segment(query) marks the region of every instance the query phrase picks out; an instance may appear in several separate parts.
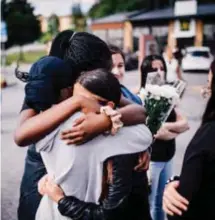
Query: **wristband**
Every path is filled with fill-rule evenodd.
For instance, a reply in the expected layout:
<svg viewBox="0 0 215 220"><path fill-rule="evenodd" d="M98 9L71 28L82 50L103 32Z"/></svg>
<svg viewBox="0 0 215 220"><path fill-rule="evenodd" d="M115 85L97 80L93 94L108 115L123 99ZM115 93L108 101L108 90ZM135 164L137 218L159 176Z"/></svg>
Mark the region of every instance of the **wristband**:
<svg viewBox="0 0 215 220"><path fill-rule="evenodd" d="M114 135L119 131L119 129L123 127L123 124L121 120L120 120L122 116L120 115L122 114L117 111L118 110L114 110L109 106L102 106L100 109L100 113L103 113L109 117L110 117L112 123L111 134Z"/></svg>
<svg viewBox="0 0 215 220"><path fill-rule="evenodd" d="M167 180L166 185L174 181L179 181L180 179L180 177L178 176L172 176L171 178Z"/></svg>

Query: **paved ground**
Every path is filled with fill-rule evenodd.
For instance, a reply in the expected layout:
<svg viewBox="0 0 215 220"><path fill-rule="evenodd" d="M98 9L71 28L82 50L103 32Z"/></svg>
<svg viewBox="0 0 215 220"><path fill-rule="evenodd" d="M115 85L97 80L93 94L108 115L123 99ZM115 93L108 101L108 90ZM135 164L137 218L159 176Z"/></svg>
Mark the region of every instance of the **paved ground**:
<svg viewBox="0 0 215 220"><path fill-rule="evenodd" d="M2 136L1 155L2 175L1 187L2 193L1 200L2 216L2 220L16 220L16 211L18 199L20 180L22 175L25 155L26 153L26 148L17 148L13 141L13 135L12 133L17 123L17 119L22 102L24 93L23 88L23 84L17 81L12 74L12 69L8 69L7 75L7 79L10 84L10 86L2 90L2 126L1 130ZM190 74L185 74L184 77L188 81L189 85L180 105L181 111L188 117L191 129L177 139L177 152L175 157L174 168L175 175L180 172L183 155L187 145L199 125L201 117L205 104L199 93L200 85L206 84L206 74ZM138 86L138 73L135 71L126 74L125 83L129 88L133 89ZM28 69L28 66L23 66L22 69Z"/></svg>

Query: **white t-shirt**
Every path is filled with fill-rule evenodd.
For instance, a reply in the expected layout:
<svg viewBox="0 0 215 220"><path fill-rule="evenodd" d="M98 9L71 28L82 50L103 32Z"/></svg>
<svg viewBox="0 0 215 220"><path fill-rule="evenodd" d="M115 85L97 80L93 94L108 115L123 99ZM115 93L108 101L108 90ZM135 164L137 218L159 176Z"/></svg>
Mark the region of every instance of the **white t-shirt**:
<svg viewBox="0 0 215 220"><path fill-rule="evenodd" d="M86 143L80 146L66 145L64 141L60 140L60 132L66 129L71 128L72 124L76 118L80 117L81 113L76 113L54 131L39 142L36 146L38 151L40 151L43 161L47 170L48 174L53 174L55 177L55 182L61 186L66 195L71 195L76 197L81 200L88 202L98 203L102 188L103 163L107 158L118 155L134 153L145 151L150 145L152 141L152 135L148 128L144 125L139 125L122 128L115 136L107 136L101 135ZM67 219L60 214L57 208L57 204L49 199L46 195L42 199L36 214L36 220L50 220Z"/></svg>
<svg viewBox="0 0 215 220"><path fill-rule="evenodd" d="M178 61L174 58L170 59L172 60L170 62L165 54L163 54L163 57L165 61L167 68L167 82L174 82L178 80L177 71L178 65Z"/></svg>

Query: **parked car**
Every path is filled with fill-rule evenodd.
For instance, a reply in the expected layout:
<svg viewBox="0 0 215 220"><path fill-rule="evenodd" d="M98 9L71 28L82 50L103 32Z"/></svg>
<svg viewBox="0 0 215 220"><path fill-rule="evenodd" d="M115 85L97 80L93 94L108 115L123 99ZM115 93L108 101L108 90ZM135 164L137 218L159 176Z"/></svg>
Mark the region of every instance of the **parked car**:
<svg viewBox="0 0 215 220"><path fill-rule="evenodd" d="M182 70L185 71L190 71L194 70L201 71L208 71L210 68L211 63L213 59L213 57L211 53L210 54L210 49L207 47L189 47L185 49L185 54L182 60Z"/></svg>

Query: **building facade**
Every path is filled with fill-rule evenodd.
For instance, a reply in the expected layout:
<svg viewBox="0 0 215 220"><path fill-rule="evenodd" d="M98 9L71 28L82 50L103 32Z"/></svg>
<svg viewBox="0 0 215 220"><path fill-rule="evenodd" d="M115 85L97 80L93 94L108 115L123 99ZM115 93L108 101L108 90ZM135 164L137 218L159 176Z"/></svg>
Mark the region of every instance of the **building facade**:
<svg viewBox="0 0 215 220"><path fill-rule="evenodd" d="M137 50L139 39L142 35L153 35L161 49L166 45L173 47L178 46L176 47L184 48L188 46L209 46L214 54L215 52L215 4L198 5L196 1L192 0L193 1L184 1L176 2L174 7L149 11L144 11L144 10L131 13L123 13L110 16L100 19L94 21L91 26L91 29L93 33L99 36L106 41L114 44L115 42L125 50Z"/></svg>

